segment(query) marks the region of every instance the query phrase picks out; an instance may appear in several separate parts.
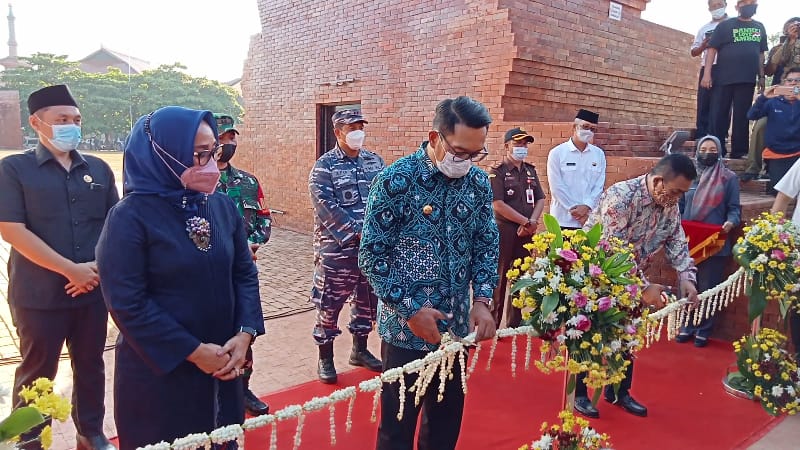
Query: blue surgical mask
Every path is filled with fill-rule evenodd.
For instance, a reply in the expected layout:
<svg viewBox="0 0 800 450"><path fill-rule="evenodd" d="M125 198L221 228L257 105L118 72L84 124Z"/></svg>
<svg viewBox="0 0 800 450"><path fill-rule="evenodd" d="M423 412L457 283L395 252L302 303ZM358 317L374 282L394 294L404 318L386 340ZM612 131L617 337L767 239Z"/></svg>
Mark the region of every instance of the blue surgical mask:
<svg viewBox="0 0 800 450"><path fill-rule="evenodd" d="M525 159L528 155L528 148L526 147L513 147L512 150L512 158L518 161L521 161Z"/></svg>
<svg viewBox="0 0 800 450"><path fill-rule="evenodd" d="M53 125L43 121L42 122L51 127L53 133L53 137L52 139L44 137L49 141L59 150L66 153L76 149L81 140L82 136L81 127L75 124L57 124Z"/></svg>

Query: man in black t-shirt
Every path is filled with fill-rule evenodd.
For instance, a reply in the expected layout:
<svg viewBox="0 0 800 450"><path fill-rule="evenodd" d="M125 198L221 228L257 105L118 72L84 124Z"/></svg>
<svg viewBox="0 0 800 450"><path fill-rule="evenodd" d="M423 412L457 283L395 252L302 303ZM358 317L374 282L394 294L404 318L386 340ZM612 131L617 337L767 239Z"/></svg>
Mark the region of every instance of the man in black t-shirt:
<svg viewBox="0 0 800 450"><path fill-rule="evenodd" d="M711 97L710 126L713 135L717 137L722 144L722 156L727 153L725 142L732 115L731 158L740 158L748 154L749 140L749 122L747 118L747 112L752 102L754 90L757 80L760 94L764 89L764 53L768 50L766 29L761 23L752 19L757 9L757 0L739 0L735 6L740 16L724 21L718 25L711 37L706 54L706 67L711 67L716 57L716 64L711 71L705 71L701 86L712 89Z"/></svg>

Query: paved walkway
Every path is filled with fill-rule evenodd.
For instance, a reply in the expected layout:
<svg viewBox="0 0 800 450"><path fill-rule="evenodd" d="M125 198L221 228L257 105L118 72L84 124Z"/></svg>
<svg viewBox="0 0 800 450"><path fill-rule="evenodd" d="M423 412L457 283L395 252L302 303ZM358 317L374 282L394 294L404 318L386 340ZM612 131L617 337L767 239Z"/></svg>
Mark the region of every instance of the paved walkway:
<svg viewBox="0 0 800 450"><path fill-rule="evenodd" d="M315 379L317 355L311 336L314 314L308 302L313 259L310 236L281 229L274 229L270 242L259 250L260 292L268 333L254 344L255 371L251 384L252 390L259 396ZM12 387L14 371L19 359L18 344L8 309L6 298L8 281L6 270L9 246L0 239L0 385ZM785 420L748 450L786 450L800 448L800 415ZM107 436L116 435L113 419L113 351L106 351L104 358L106 362L106 412L104 427ZM69 421L63 424L55 423L53 450L64 450L75 448L75 433L73 424ZM72 375L69 362L65 357L59 365L56 388L60 394L70 397L72 389ZM335 342L336 367L347 371L350 342L347 332ZM118 154L110 154L111 164L120 180ZM109 323L109 345L113 344L117 331L113 323ZM0 418L9 414L9 401L0 405ZM370 341L370 348L378 355L378 340L373 336ZM340 318L340 327L345 330L349 314L343 313ZM8 152L0 152L1 157Z"/></svg>

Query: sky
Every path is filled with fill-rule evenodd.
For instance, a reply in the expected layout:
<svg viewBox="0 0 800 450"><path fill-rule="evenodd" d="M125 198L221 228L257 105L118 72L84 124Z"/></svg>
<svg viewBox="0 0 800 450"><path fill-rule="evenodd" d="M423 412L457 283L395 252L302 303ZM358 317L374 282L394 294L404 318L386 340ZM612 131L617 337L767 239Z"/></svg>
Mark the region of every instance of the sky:
<svg viewBox="0 0 800 450"><path fill-rule="evenodd" d="M148 61L152 67L179 62L187 66L187 73L224 82L240 77L249 46L250 37L261 31L256 0L226 0L220 1L198 0L79 0L68 2L61 0L10 0L16 19L16 36L19 56L25 56L37 52L66 55L72 60L80 59L103 47ZM694 35L701 26L710 20L706 0L651 0L642 17L656 23L678 29ZM787 18L786 3L798 0L761 0L756 18L762 22L770 35L779 30ZM0 24L0 58L7 55L8 22L3 19ZM728 14L735 15L734 0L729 0ZM3 18L7 15L7 5L0 8ZM306 0L311 1L335 1L331 0Z"/></svg>

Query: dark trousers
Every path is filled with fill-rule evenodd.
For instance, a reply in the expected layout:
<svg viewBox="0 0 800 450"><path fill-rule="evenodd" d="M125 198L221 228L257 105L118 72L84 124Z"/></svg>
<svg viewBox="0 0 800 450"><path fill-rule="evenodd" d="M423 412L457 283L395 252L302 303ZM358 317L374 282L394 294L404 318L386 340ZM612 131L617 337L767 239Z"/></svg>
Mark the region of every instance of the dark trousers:
<svg viewBox="0 0 800 450"><path fill-rule="evenodd" d="M795 352L796 360L800 365L800 314L795 310L789 312L790 318L791 336L792 342L794 346Z"/></svg>
<svg viewBox="0 0 800 450"><path fill-rule="evenodd" d="M618 394L620 398L627 396L631 387L632 383L634 361L631 359L629 354L624 356L629 359L631 363L626 370L626 377L620 384ZM586 373L581 373L576 378L575 397L588 397L587 387L584 381L586 377ZM605 388L605 395L607 399L614 400L615 398L614 389L613 385L607 385Z"/></svg>
<svg viewBox="0 0 800 450"><path fill-rule="evenodd" d="M749 121L747 117L747 113L753 101L753 96L755 88L755 83L741 83L728 85L713 85L711 92L710 119L711 133L719 139L722 145L721 156L727 155L726 140L729 126L732 119L731 148L731 157L740 157L748 154L749 144Z"/></svg>
<svg viewBox="0 0 800 450"><path fill-rule="evenodd" d="M518 225L498 220L498 227L500 235L498 265L498 272L499 278L498 285L494 291L493 298L494 308L492 312L497 326L499 328L505 310L506 327L518 327L521 323L521 310L512 306L511 301L512 295L507 295L507 271L512 268L513 261L518 258L523 258L531 254L522 246L530 241L531 236L521 237L517 236Z"/></svg>
<svg viewBox="0 0 800 450"><path fill-rule="evenodd" d="M794 157L775 159L765 159L766 169L769 179L767 190L769 194L773 195L777 194L774 187L800 157L800 156L792 156Z"/></svg>
<svg viewBox="0 0 800 450"><path fill-rule="evenodd" d="M724 270L729 257L727 256L713 256L697 265L697 292L703 292L716 286L721 282L724 274ZM689 326L681 328L680 332L702 338L709 338L713 330L714 316L700 321L699 325L693 325L693 315L692 315ZM694 313L700 313L696 309Z"/></svg>
<svg viewBox="0 0 800 450"><path fill-rule="evenodd" d="M43 310L24 308L11 305L12 318L20 340L20 349L22 360L16 370L12 399L13 405L21 405L19 394L22 387L31 385L37 378L44 377L51 379L55 378L62 348L65 342L70 356L73 374L72 415L78 433L84 436L103 435L105 380L103 354L107 331L107 313L104 303L98 302L81 308L57 310Z"/></svg>
<svg viewBox="0 0 800 450"><path fill-rule="evenodd" d="M710 130L709 124L710 120L711 89L707 89L700 86L700 82L703 77L705 68L701 66L698 83L697 94L696 128L696 140L709 134Z"/></svg>
<svg viewBox="0 0 800 450"><path fill-rule="evenodd" d="M400 404L399 399L399 383L388 384L384 383L381 395L381 417L378 433L376 450L412 450L418 416L421 409L422 415L417 447L418 450L452 450L456 447L461 427L464 399L460 376L461 370L457 358L453 368L453 376L451 380L446 381L444 397L441 402L437 402L439 379L437 374L422 399L419 406L415 406L415 393L406 391L403 419L399 422L397 418ZM384 371L393 368L400 367L414 360L424 358L429 352L401 348L382 341L381 350ZM406 390L412 386L418 375L405 375Z"/></svg>

